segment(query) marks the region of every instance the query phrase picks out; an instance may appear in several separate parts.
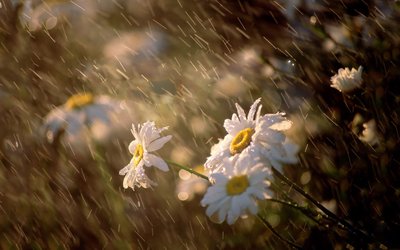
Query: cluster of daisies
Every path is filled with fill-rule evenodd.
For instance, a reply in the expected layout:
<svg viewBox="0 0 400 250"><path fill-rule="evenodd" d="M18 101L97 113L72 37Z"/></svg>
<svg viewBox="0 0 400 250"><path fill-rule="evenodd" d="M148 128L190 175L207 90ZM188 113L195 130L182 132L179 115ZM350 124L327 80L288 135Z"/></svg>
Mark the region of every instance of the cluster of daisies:
<svg viewBox="0 0 400 250"><path fill-rule="evenodd" d="M256 214L258 210L258 201L268 199L272 194L270 187L273 169L282 172L282 164L295 164L298 160L297 155L299 147L287 138L283 132L291 128L292 122L286 118L284 113L268 114L261 115L260 99L257 99L251 106L247 115L240 105L236 104L237 113L233 114L231 119L226 119L223 125L227 133L218 143L211 148L211 154L207 159L204 165L204 171L210 184L201 202L202 206L207 207L206 214L218 222L226 221L232 225L240 216L248 214ZM119 173L124 176L123 188L131 188L140 187L147 188L158 185L147 176L145 169L153 166L163 171L168 171L168 164L161 158L153 154L172 139L171 135L164 136L160 134L168 128L157 128L154 122L148 121L143 124L132 125L132 133L135 139L130 143L129 148L132 158L128 165L121 169ZM119 110L119 103L107 97L94 97L91 93L73 95L64 105L56 109L47 116L45 128L47 139L51 142L64 130L69 137L84 124L91 127L93 121L103 121L108 124L108 113ZM341 69L331 79L332 87L344 93L348 93L361 86L362 82L362 65L357 69ZM359 138L364 142L373 145L378 143L375 121L364 124L364 130ZM180 198L185 199L187 195Z"/></svg>
<svg viewBox="0 0 400 250"><path fill-rule="evenodd" d="M226 119L223 126L228 134L211 148L211 154L207 159L204 165L209 180L211 184L208 188L205 195L201 201L202 206L207 207L206 214L218 222L227 221L228 224L232 224L242 215L258 213L258 201L268 199L272 194L270 187L273 169L277 171L282 171L282 164L294 164L298 162L297 155L299 147L287 138L284 132L292 127L292 122L285 117L285 113L267 114L261 115L260 99L257 99L251 106L247 114L240 105L236 104L237 113L233 114L231 119ZM161 136L160 133L167 128L158 129L153 122L147 122L137 127L133 126L132 131L135 139L128 147L133 156L129 164L120 171L120 175L125 175L123 183L124 188L139 186L145 188L157 184L149 179L145 172L144 168L153 166L164 171L168 170L167 162L151 153L161 148L172 136ZM331 78L332 86L342 92L349 92L362 85L362 66L357 69L340 69L338 73Z"/></svg>
<svg viewBox="0 0 400 250"><path fill-rule="evenodd" d="M201 202L202 206L207 207L206 214L219 222L225 221L232 225L241 215L258 213L258 201L266 199L271 196L270 183L273 167L280 170L283 163L296 163L298 147L287 138L283 132L292 126L292 122L285 118L285 113L269 114L261 115L260 99L257 99L252 105L247 115L241 106L236 103L237 113L233 114L231 119L226 119L224 123L227 135L211 148L211 154L204 165L211 184ZM133 156L129 164L120 171L120 175L124 175L123 188L149 187L157 184L145 174L145 167L153 166L164 171L168 170L167 163L162 159L152 154L170 140L171 136L163 136L159 134L167 128L158 129L153 122L148 121L142 125L132 126L132 133L136 139L129 144L129 150Z"/></svg>

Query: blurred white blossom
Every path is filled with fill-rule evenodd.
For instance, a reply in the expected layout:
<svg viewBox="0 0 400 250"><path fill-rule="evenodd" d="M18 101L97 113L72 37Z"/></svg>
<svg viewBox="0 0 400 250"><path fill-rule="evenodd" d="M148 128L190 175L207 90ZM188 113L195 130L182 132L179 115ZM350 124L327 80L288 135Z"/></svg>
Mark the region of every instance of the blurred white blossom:
<svg viewBox="0 0 400 250"><path fill-rule="evenodd" d="M330 39L335 43L335 46L338 45L347 47L352 48L354 48L354 45L351 39L351 33L347 27L345 25L341 24L329 24L325 25L325 27L327 34L329 34Z"/></svg>
<svg viewBox="0 0 400 250"><path fill-rule="evenodd" d="M180 169L179 174L180 179L179 180L176 188L176 192L178 199L183 201L188 200L192 200L196 194L203 194L206 190L209 182L206 180L188 172L185 170L181 170ZM197 172L203 174L204 174L204 166L199 166L193 169Z"/></svg>
<svg viewBox="0 0 400 250"><path fill-rule="evenodd" d="M298 155L297 157L300 147L289 139L287 137L286 139L283 143L282 147L273 147L268 151L266 153L271 164L281 172L282 172L282 164L295 164L299 162Z"/></svg>
<svg viewBox="0 0 400 250"><path fill-rule="evenodd" d="M362 73L363 67L361 66L360 65L358 69L353 68L350 70L346 67L344 70L343 68L339 69L338 74L335 75L331 77L331 81L332 83L331 87L335 88L341 92L347 92L351 91L356 88L360 87L362 83Z"/></svg>
<svg viewBox="0 0 400 250"><path fill-rule="evenodd" d="M90 135L100 140L108 136L111 130L115 129L116 125L120 124L117 117L119 113L125 110L121 102L113 99L107 96L94 96L89 93L82 93L71 96L65 104L55 108L46 116L42 129L44 132L48 142L52 143L60 139L61 135L69 143L77 142L82 140L82 136L87 132L92 134ZM102 126L101 132L95 127Z"/></svg>
<svg viewBox="0 0 400 250"><path fill-rule="evenodd" d="M160 72L158 68L160 64L155 58L164 50L167 45L166 36L164 33L154 30L145 30L141 31L128 32L120 34L115 38L106 43L103 49L104 63L110 67L110 70L116 73L122 77L122 79L129 79L129 75L134 73L143 74L149 77Z"/></svg>
<svg viewBox="0 0 400 250"><path fill-rule="evenodd" d="M126 190L130 186L133 190L135 186L147 188L153 185L157 184L148 178L144 170L144 166L149 167L153 166L163 171L168 171L168 165L163 159L151 153L162 148L172 137L171 135L161 137L160 133L168 128L166 127L160 129L156 128L154 122L147 121L143 125L139 124L137 128L132 124L132 133L135 138L129 145L129 151L133 156L129 164L119 171L119 175L125 175L123 182L123 186Z"/></svg>
<svg viewBox="0 0 400 250"><path fill-rule="evenodd" d="M233 224L238 218L240 216L248 214L257 214L258 210L257 200L263 200L270 197L269 190L270 183L266 178L271 174L270 171L261 164L254 165L244 164L242 162L250 161L253 156L250 154L242 154L242 157L235 156L233 160L225 159L227 169L225 173L216 173L212 174L212 178L216 181L213 185L208 188L207 192L201 202L202 207L208 206L206 210L207 216L214 218L220 223L226 220L229 224Z"/></svg>
<svg viewBox="0 0 400 250"><path fill-rule="evenodd" d="M225 98L237 97L244 94L250 87L250 86L251 85L238 75L229 73L215 83L215 87L213 90L215 96L218 97L227 97Z"/></svg>
<svg viewBox="0 0 400 250"><path fill-rule="evenodd" d="M379 143L379 138L378 133L376 127L376 122L375 120L371 120L363 124L364 129L359 137L360 140L372 146L373 146Z"/></svg>
<svg viewBox="0 0 400 250"><path fill-rule="evenodd" d="M234 72L241 75L247 73L244 71L255 70L258 68L263 65L262 55L262 51L260 47L256 46L253 46L245 48L236 53L234 57L238 64L234 66Z"/></svg>

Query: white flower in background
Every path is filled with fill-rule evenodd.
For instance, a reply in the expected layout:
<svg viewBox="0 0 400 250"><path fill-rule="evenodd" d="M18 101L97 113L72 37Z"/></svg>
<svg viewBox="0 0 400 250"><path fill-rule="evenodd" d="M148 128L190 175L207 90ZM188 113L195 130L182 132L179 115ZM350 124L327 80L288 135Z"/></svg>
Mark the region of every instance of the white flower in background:
<svg viewBox="0 0 400 250"><path fill-rule="evenodd" d="M360 87L362 83L362 72L363 68L364 67L360 66L357 70L354 68L351 69L351 72L347 67L344 69L339 69L338 74L335 75L331 77L331 81L332 83L331 87L335 88L341 92L347 92L351 91L356 88Z"/></svg>
<svg viewBox="0 0 400 250"><path fill-rule="evenodd" d="M376 128L376 124L375 120L371 120L366 123L363 124L364 129L359 137L360 140L372 146L373 146L379 143L379 138L378 133Z"/></svg>
<svg viewBox="0 0 400 250"><path fill-rule="evenodd" d="M238 114L233 114L231 119L225 119L224 126L228 134L215 145L211 148L211 156L207 158L205 165L210 173L223 172L226 168L223 163L224 159L228 158L240 153L247 148L259 157L263 156L268 157L276 151L281 152L284 156L284 151L283 144L286 138L282 131L289 129L293 123L286 119L283 113L260 115L262 105L258 106L261 99L257 99L252 105L247 116L241 106L236 104Z"/></svg>
<svg viewBox="0 0 400 250"><path fill-rule="evenodd" d="M240 157L236 156L231 160L225 159L226 165L228 166L225 173L216 173L212 174L212 178L216 181L213 185L208 188L207 192L201 202L202 207L208 206L206 210L207 217L215 218L220 223L226 220L229 224L233 224L238 218L240 216L247 214L257 214L258 210L257 200L263 200L270 197L270 191L269 189L270 183L266 178L271 175L271 172L261 164L254 165L246 164L242 164L253 157L251 154L244 154Z"/></svg>
<svg viewBox="0 0 400 250"><path fill-rule="evenodd" d="M190 173L185 170L180 170L179 173L180 180L179 181L176 188L176 194L179 200L183 201L187 201L192 200L195 196L197 194L204 194L208 186L209 182L206 180L202 178ZM204 166L199 166L192 169L195 171L199 173L204 174Z"/></svg>
<svg viewBox="0 0 400 250"><path fill-rule="evenodd" d="M282 164L297 164L299 160L297 154L298 154L300 147L296 144L294 143L289 139L287 137L282 146L284 147L273 147L265 152L268 156L267 157L272 165L280 172L282 172L283 168Z"/></svg>
<svg viewBox="0 0 400 250"><path fill-rule="evenodd" d="M218 97L227 98L238 97L244 94L251 86L251 84L244 79L240 75L234 74L229 73L216 82L213 91L214 96Z"/></svg>
<svg viewBox="0 0 400 250"><path fill-rule="evenodd" d="M62 134L70 144L81 140L87 130L91 131L95 127L101 124L104 125L101 133L98 137L102 137L106 134L113 128L111 125L116 125L120 120L114 116L124 110L120 102L113 99L107 96L98 96L96 97L89 93L82 93L71 96L64 105L57 107L50 112L45 118L44 126L42 127L48 142L52 143L58 140ZM94 136L98 135L98 132L91 135Z"/></svg>
<svg viewBox="0 0 400 250"><path fill-rule="evenodd" d="M343 46L349 48L353 48L355 47L351 39L352 35L350 31L346 25L340 23L338 24L328 24L324 26L326 31L330 38L329 38L324 42L329 41L328 48L330 45L335 52L335 49L338 45ZM315 23L317 21L316 17L315 19Z"/></svg>
<svg viewBox="0 0 400 250"><path fill-rule="evenodd" d="M129 151L133 156L129 164L119 171L119 175L125 175L123 182L123 186L125 189L131 186L132 190L136 186L147 188L152 185L156 185L156 183L150 180L145 173L144 166L149 167L153 166L163 171L168 171L168 166L163 159L151 153L162 148L166 142L167 142L173 137L170 135L161 137L160 133L168 128L166 127L160 129L156 128L154 122L147 121L142 125L139 124L137 128L132 124L132 133L136 139L129 144Z"/></svg>
<svg viewBox="0 0 400 250"><path fill-rule="evenodd" d="M32 32L38 31L42 29L50 30L58 26L59 27L68 23L70 28L73 28L75 32L83 32L82 25L85 21L92 20L96 14L96 7L92 1L86 1L78 0L75 4L67 2L51 2L41 3L41 1L31 0L27 0L23 1L14 1L23 4L19 18L22 25L27 28Z"/></svg>

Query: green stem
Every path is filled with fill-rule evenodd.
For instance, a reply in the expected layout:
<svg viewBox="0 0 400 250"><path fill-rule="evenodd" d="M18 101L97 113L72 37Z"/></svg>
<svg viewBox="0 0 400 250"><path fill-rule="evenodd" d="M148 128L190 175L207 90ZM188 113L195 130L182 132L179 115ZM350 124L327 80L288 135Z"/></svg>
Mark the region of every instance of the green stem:
<svg viewBox="0 0 400 250"><path fill-rule="evenodd" d="M208 181L209 181L209 178L206 176L202 174L197 172L190 168L179 164L171 161L166 161L168 164L173 165L177 167L200 177Z"/></svg>
<svg viewBox="0 0 400 250"><path fill-rule="evenodd" d="M318 218L317 220L318 216L319 216L326 219L331 221L331 219L327 216L328 215L322 214L314 210L311 210L311 208L303 206L298 205L297 203L285 201L277 199L267 199L267 201L275 202L292 208L296 210L297 210L310 219L317 224L323 226L323 224Z"/></svg>
<svg viewBox="0 0 400 250"><path fill-rule="evenodd" d="M303 249L303 248L296 244L292 242L291 241L284 238L277 232L275 230L271 224L259 214L257 214L257 216L266 227L276 236L282 241L284 242L293 248L298 249Z"/></svg>
<svg viewBox="0 0 400 250"><path fill-rule="evenodd" d="M366 238L370 238L365 233L360 230L355 228L351 224L344 220L340 218L330 211L317 201L300 187L295 183L293 182L273 167L272 166L272 170L274 174L275 175L282 180L292 187L303 196L310 201L318 208L328 216L334 220L340 227L345 228L351 233L360 235Z"/></svg>
<svg viewBox="0 0 400 250"><path fill-rule="evenodd" d="M299 205L295 203L282 200L270 198L266 200L269 201L282 204L300 211L304 213L305 212L307 212L307 214L319 214L318 212L310 210L309 208L302 206Z"/></svg>
<svg viewBox="0 0 400 250"><path fill-rule="evenodd" d="M321 213L315 210L311 210L311 208L303 206L299 206L294 200L290 198L288 193L281 189L278 185L273 182L271 184L275 186L276 186L276 190L280 190L280 194L281 194L284 196L285 200L271 199L269 200L276 200L278 203L278 201L283 204L289 205L289 204L293 207L299 210L304 214L310 218L313 216L320 216L323 218L335 223L337 223L336 220L335 220L324 213ZM318 225L320 223L316 221L313 219ZM343 229L344 226L340 227Z"/></svg>

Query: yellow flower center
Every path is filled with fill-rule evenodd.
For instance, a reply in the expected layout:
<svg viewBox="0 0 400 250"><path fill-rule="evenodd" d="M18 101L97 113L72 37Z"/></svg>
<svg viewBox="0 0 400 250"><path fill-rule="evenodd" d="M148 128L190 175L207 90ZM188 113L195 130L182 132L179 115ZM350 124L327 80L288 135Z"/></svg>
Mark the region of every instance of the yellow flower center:
<svg viewBox="0 0 400 250"><path fill-rule="evenodd" d="M85 106L85 105L93 103L93 99L94 99L92 94L80 93L82 94L77 94L70 97L65 104L66 108L70 110L79 108Z"/></svg>
<svg viewBox="0 0 400 250"><path fill-rule="evenodd" d="M247 177L247 175L243 175L239 176L236 176L232 178L227 182L226 187L226 191L229 196L239 195L240 194L244 192L249 186L249 181Z"/></svg>
<svg viewBox="0 0 400 250"><path fill-rule="evenodd" d="M143 151L143 146L140 144L139 143L136 147L133 155L134 165L137 166L143 158L144 150Z"/></svg>
<svg viewBox="0 0 400 250"><path fill-rule="evenodd" d="M243 150L250 144L251 140L251 136L253 135L254 131L252 128L246 128L237 133L233 139L232 140L230 146L230 151L231 155L234 155L241 152Z"/></svg>

